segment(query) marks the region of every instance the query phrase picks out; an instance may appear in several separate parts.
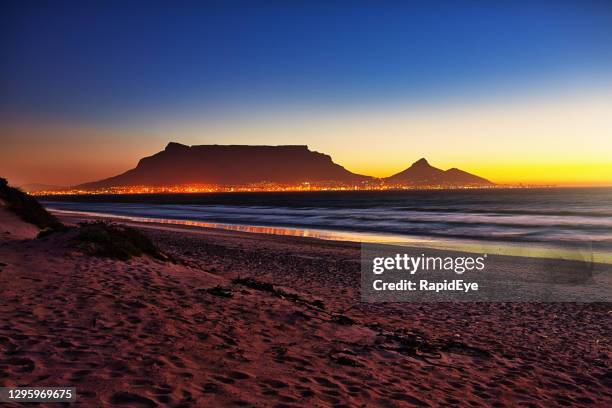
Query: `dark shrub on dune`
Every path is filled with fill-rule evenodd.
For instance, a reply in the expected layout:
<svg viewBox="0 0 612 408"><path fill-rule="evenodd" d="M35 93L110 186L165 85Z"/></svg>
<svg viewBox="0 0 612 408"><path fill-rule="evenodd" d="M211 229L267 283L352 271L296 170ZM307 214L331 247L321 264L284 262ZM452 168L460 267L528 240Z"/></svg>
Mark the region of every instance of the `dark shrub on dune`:
<svg viewBox="0 0 612 408"><path fill-rule="evenodd" d="M69 228L62 224L56 217L51 214L33 197L16 188L9 186L6 179L0 177L0 198L6 205L7 209L19 216L23 220L40 228L39 239L51 235L55 236L55 232L64 232L69 235L60 234L59 237L65 237L80 250L87 254L97 256L123 260L128 260L133 257L147 255L159 260L176 262L175 260L163 254L147 236L137 229L101 222L83 223L77 228Z"/></svg>
<svg viewBox="0 0 612 408"><path fill-rule="evenodd" d="M8 209L17 215L23 220L36 226L44 230L63 230L65 227L60 221L41 206L35 198L14 187L10 187L6 179L0 177L0 199L5 202Z"/></svg>
<svg viewBox="0 0 612 408"><path fill-rule="evenodd" d="M164 261L172 261L172 259L162 253L148 237L140 231L131 227L116 225L98 221L99 222L82 223L77 230L73 241L81 251L90 255L104 257L126 261L133 257L137 257L143 255L148 255L156 259Z"/></svg>

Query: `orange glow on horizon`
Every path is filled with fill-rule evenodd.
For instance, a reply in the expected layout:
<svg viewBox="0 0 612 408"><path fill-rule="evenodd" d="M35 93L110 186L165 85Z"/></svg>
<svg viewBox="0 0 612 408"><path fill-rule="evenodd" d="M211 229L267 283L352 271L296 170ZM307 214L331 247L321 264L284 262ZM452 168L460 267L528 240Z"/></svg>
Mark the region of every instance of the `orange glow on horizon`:
<svg viewBox="0 0 612 408"><path fill-rule="evenodd" d="M171 140L189 145L220 144L276 145L307 144L311 150L330 155L334 162L355 173L375 177L387 177L404 170L421 157L427 158L431 165L444 170L455 167L500 184L536 184L570 186L612 186L612 87L594 91L585 90L561 95L528 96L521 99L488 101L480 104L458 104L446 106L404 105L379 106L331 111L266 114L232 118L202 119L185 117L173 121L155 118L120 128L100 128L61 123L6 122L0 125L0 176L5 177L13 184L39 183L63 186L70 186L114 176L135 167L139 159L157 153Z"/></svg>
<svg viewBox="0 0 612 408"><path fill-rule="evenodd" d="M444 166L430 161L430 165L446 170L455 167L487 179L495 184L508 185L517 185L521 184L549 186L553 185L560 186L612 186L612 163L511 163L507 162L494 163L486 161L480 163L475 161ZM405 169L406 167L391 171L383 167L347 167L347 169L356 173L377 177L387 177Z"/></svg>

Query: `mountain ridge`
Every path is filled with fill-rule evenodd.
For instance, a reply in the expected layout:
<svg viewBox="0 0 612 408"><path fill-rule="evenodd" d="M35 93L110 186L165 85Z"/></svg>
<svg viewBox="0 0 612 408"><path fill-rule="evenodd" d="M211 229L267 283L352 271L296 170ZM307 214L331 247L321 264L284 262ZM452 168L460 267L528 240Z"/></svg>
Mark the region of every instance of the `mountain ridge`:
<svg viewBox="0 0 612 408"><path fill-rule="evenodd" d="M491 186L495 184L486 179L467 172L454 167L447 170L444 170L431 166L425 158L421 158L415 162L408 168L391 176L384 178L385 182L393 184L417 185L468 186Z"/></svg>
<svg viewBox="0 0 612 408"><path fill-rule="evenodd" d="M307 145L199 145L190 146L175 142L169 142L163 150L139 160L136 167L118 175L96 181L80 184L74 188L89 190L112 187L137 186L161 186L199 184L222 185L243 185L257 183L295 184L303 182L353 184L381 182L394 185L417 186L434 185L465 186L489 186L494 184L483 178L455 168L444 170L431 166L426 158L421 158L403 171L386 178L376 178L351 172L333 161L329 155L310 150Z"/></svg>
<svg viewBox="0 0 612 408"><path fill-rule="evenodd" d="M305 145L286 145L274 146L252 145L199 145L189 146L170 141L164 150L147 157L141 158L136 167L119 175L101 180L82 184L76 187L85 189L115 186L140 185L158 186L163 185L198 184L232 185L265 182L277 183L324 182L324 181L350 183L360 182L372 179L371 177L353 173L333 162L330 156L311 150Z"/></svg>

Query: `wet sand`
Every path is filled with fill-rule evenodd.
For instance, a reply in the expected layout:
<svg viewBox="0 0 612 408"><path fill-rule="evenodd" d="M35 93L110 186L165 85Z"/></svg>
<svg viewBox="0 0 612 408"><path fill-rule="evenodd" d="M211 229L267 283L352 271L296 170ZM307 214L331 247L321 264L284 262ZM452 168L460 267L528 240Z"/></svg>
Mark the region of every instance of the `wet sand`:
<svg viewBox="0 0 612 408"><path fill-rule="evenodd" d="M611 346L612 314L611 304L455 303L419 304L364 304L359 301L359 246L353 243L214 230L147 225L142 228L166 252L183 260L185 264L169 264L142 257L125 262L90 257L71 250L52 236L39 240L21 241L2 236L0 253L0 386L76 386L77 406L188 407L233 406L355 406L609 406L612 402Z"/></svg>

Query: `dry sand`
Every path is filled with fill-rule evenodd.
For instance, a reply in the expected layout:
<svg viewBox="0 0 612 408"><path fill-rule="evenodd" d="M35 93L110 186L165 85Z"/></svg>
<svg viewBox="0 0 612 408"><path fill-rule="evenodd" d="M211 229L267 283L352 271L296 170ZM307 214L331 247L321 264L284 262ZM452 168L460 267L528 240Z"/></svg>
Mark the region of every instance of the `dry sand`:
<svg viewBox="0 0 612 408"><path fill-rule="evenodd" d="M39 229L34 225L23 222L18 216L6 209L4 201L0 199L0 241L5 240L12 240L31 239L36 237L39 231Z"/></svg>
<svg viewBox="0 0 612 408"><path fill-rule="evenodd" d="M146 232L167 252L183 259L186 265L165 264L145 257L123 262L90 257L71 250L52 236L41 240L17 241L3 236L0 247L0 386L77 386L77 406L188 407L267 406L385 406L610 406L612 402L612 372L610 368L611 304L364 304L359 302L359 247L355 244L188 228L175 231L146 227ZM235 283L237 277L255 279ZM273 282L273 288L260 283Z"/></svg>

